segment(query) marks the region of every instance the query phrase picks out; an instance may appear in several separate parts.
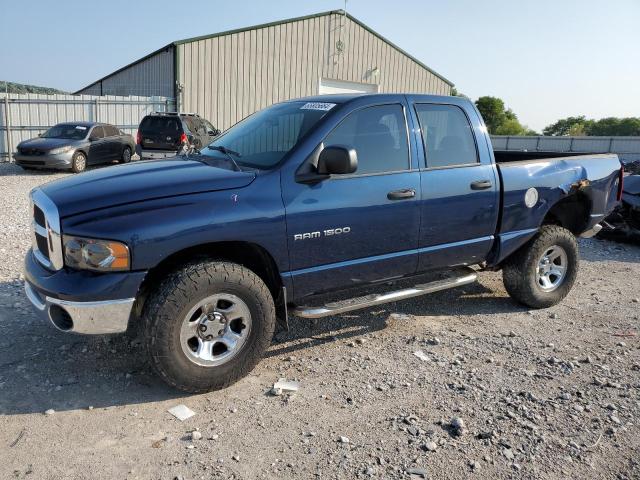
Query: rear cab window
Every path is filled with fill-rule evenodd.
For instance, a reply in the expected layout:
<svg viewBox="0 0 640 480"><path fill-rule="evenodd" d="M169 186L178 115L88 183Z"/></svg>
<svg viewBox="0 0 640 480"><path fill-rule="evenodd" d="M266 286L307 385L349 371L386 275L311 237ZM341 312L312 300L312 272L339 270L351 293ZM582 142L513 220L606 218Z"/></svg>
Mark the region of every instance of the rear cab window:
<svg viewBox="0 0 640 480"><path fill-rule="evenodd" d="M358 166L355 175L375 174L398 171L405 171L410 169L410 161L407 126L403 107L399 104L390 104L365 107L349 114L324 140L324 146L341 145L352 147L357 151Z"/></svg>
<svg viewBox="0 0 640 480"><path fill-rule="evenodd" d="M467 166L479 164L477 150L471 124L463 110L456 105L436 104L414 104L419 123L426 157L426 168L442 168L466 165Z"/></svg>

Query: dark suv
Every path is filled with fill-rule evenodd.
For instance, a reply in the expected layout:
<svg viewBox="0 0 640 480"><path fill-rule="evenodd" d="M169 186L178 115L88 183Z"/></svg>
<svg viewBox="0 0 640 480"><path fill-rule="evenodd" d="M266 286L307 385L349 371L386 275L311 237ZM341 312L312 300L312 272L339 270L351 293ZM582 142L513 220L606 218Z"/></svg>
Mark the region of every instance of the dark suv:
<svg viewBox="0 0 640 480"><path fill-rule="evenodd" d="M138 129L136 151L141 159L160 159L174 156L182 151L186 151L193 147L198 149L209 144L221 132L209 122L196 114L171 112L155 112L144 117Z"/></svg>

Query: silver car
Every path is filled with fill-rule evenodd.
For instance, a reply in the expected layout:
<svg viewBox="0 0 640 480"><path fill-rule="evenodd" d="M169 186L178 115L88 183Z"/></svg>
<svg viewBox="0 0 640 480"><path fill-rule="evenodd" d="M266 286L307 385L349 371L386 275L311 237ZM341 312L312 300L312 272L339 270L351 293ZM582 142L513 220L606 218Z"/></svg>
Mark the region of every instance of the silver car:
<svg viewBox="0 0 640 480"><path fill-rule="evenodd" d="M126 163L130 161L135 148L135 143L132 136L124 133L113 125L91 122L70 122L57 124L38 137L19 143L14 158L16 163L26 169L37 168L70 169L77 173L83 171L87 165L109 162L116 160Z"/></svg>

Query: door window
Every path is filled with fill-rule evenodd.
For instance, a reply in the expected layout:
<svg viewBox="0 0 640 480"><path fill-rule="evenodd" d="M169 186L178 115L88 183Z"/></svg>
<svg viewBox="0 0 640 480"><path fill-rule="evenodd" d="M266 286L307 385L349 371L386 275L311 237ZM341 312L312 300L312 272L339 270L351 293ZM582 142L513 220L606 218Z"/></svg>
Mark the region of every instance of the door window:
<svg viewBox="0 0 640 480"><path fill-rule="evenodd" d="M184 122L187 126L187 128L191 134L196 135L201 135L202 133L201 129L202 131L201 125L198 119L197 118L185 116L183 119Z"/></svg>
<svg viewBox="0 0 640 480"><path fill-rule="evenodd" d="M409 153L406 122L402 105L392 104L394 105L382 105L364 108L348 115L324 140L324 146L339 145L349 146L356 150L358 161L357 174L368 174L397 171L409 170Z"/></svg>
<svg viewBox="0 0 640 480"><path fill-rule="evenodd" d="M209 132L213 132L214 136L215 135L217 130L211 123L206 120L202 119L202 122L206 130L206 133L209 134Z"/></svg>
<svg viewBox="0 0 640 480"><path fill-rule="evenodd" d="M118 129L115 127L111 125L104 125L105 135L107 137L117 136L120 134Z"/></svg>
<svg viewBox="0 0 640 480"><path fill-rule="evenodd" d="M91 136L91 138L98 139L104 138L104 131L102 126L95 126L92 131Z"/></svg>
<svg viewBox="0 0 640 480"><path fill-rule="evenodd" d="M460 165L476 164L478 160L475 142L469 121L462 109L454 105L426 104L417 104L415 108L420 124L426 155L426 163L428 168L453 166Z"/></svg>

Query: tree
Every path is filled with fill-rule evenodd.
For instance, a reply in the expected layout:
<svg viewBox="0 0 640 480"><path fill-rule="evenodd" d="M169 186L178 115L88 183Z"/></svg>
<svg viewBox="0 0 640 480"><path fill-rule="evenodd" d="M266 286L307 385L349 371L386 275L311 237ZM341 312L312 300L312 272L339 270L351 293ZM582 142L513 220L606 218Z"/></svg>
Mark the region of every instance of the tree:
<svg viewBox="0 0 640 480"><path fill-rule="evenodd" d="M570 131L586 131L590 121L585 118L585 116L578 116L574 117L568 117L560 120L548 126L543 130L543 134L549 136L563 136L570 135Z"/></svg>
<svg viewBox="0 0 640 480"><path fill-rule="evenodd" d="M640 118L636 118L632 117L628 118L623 118L609 117L594 121L587 129L587 135L592 136L636 136L640 135Z"/></svg>
<svg viewBox="0 0 640 480"><path fill-rule="evenodd" d="M516 115L511 109L506 109L504 102L500 98L489 96L484 96L479 98L475 103L483 118L490 134L501 135L538 135L526 126L521 124Z"/></svg>
<svg viewBox="0 0 640 480"><path fill-rule="evenodd" d="M609 117L598 120L587 119L583 116L563 118L546 127L543 131L544 135L562 136L566 135L579 136L640 136L640 118L633 117L625 118Z"/></svg>
<svg viewBox="0 0 640 480"><path fill-rule="evenodd" d="M451 87L450 94L450 96L455 96L465 98L469 98L464 94L458 91L456 87Z"/></svg>
<svg viewBox="0 0 640 480"><path fill-rule="evenodd" d="M14 83L12 82L0 81L0 94L4 94L5 92L17 94L29 93L48 94L60 94L65 92L56 89L23 84Z"/></svg>
<svg viewBox="0 0 640 480"><path fill-rule="evenodd" d="M526 129L520 123L516 118L509 118L496 128L494 134L499 135L526 135Z"/></svg>
<svg viewBox="0 0 640 480"><path fill-rule="evenodd" d="M475 103L484 120L490 134L495 134L497 129L507 120L507 116L504 103L502 100L496 97L488 96L478 97Z"/></svg>

